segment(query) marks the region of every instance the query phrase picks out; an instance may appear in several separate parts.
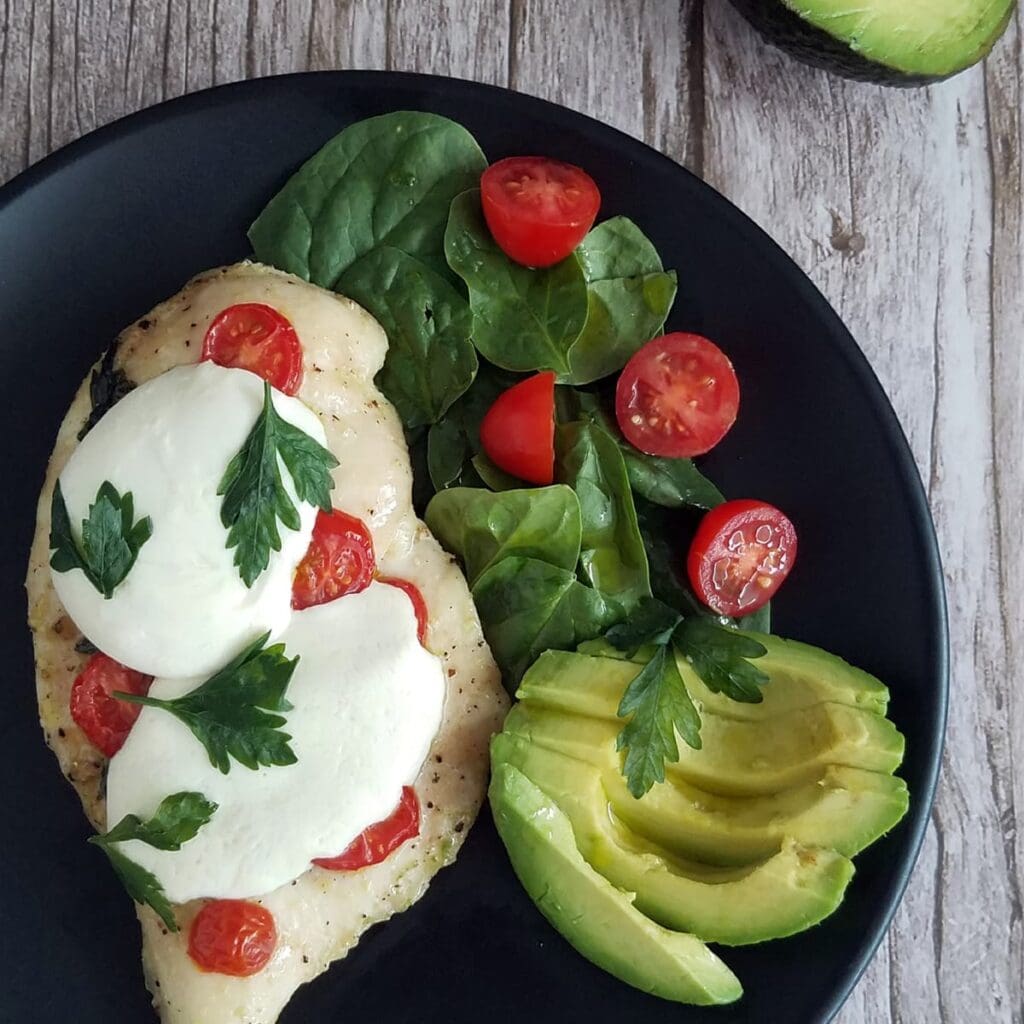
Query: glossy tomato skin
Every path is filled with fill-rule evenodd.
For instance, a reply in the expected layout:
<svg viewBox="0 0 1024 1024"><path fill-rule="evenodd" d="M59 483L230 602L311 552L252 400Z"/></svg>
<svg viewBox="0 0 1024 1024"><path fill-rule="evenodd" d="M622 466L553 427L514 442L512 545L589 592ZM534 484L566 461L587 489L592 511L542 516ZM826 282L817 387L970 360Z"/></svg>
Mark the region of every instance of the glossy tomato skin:
<svg viewBox="0 0 1024 1024"><path fill-rule="evenodd" d="M345 595L359 592L367 587L373 579L376 567L373 543L369 530L361 520L338 509L333 509L330 513L318 512L309 548L297 568L293 582L292 608L298 610L325 603Z"/></svg>
<svg viewBox="0 0 1024 1024"><path fill-rule="evenodd" d="M738 499L726 502L706 513L698 527L688 554L687 571L692 587L701 601L718 613L731 616L747 615L762 607L776 592L791 571L797 554L797 536L793 524L780 510L767 503L751 499Z"/></svg>
<svg viewBox="0 0 1024 1024"><path fill-rule="evenodd" d="M427 606L421 592L414 584L407 580L394 577L382 577L378 577L378 582L400 589L407 595L412 603L417 625L417 634L420 644L425 647L429 619Z"/></svg>
<svg viewBox="0 0 1024 1024"><path fill-rule="evenodd" d="M481 424L480 437L484 452L500 469L528 482L539 485L552 484L554 472L554 398L555 376L554 372L543 372L521 381L501 394L487 412Z"/></svg>
<svg viewBox="0 0 1024 1024"><path fill-rule="evenodd" d="M686 458L706 453L719 443L735 422L739 406L739 385L731 362L714 343L700 335L677 332L652 339L632 356L621 373L616 388L616 417L623 434L636 448L650 455Z"/></svg>
<svg viewBox="0 0 1024 1024"><path fill-rule="evenodd" d="M302 378L302 348L292 324L274 308L262 303L244 303L227 307L212 320L204 339L201 358L228 367L245 369L257 374L283 393L293 395L297 394Z"/></svg>
<svg viewBox="0 0 1024 1024"><path fill-rule="evenodd" d="M273 916L264 906L244 900L231 899L227 900L214 900L205 904L193 920L190 930L188 948L189 956L202 971L238 977L248 977L261 971L270 960L277 945L277 932Z"/></svg>
<svg viewBox="0 0 1024 1024"><path fill-rule="evenodd" d="M593 225L600 206L600 191L591 177L579 167L544 157L510 157L491 165L481 177L481 200L484 217L497 244L513 260L526 266L540 268L552 266L569 256Z"/></svg>
<svg viewBox="0 0 1024 1024"><path fill-rule="evenodd" d="M419 802L414 789L406 785L403 789L398 807L387 819L370 826L354 840L344 852L336 857L315 859L313 864L331 871L352 871L381 862L403 843L419 834L420 826L420 811Z"/></svg>
<svg viewBox="0 0 1024 1024"><path fill-rule="evenodd" d="M125 692L138 695L147 694L153 678L131 669L102 653L95 653L72 684L70 696L70 711L73 719L92 744L108 757L112 757L122 746L142 708L138 705L119 700L111 695L115 692Z"/></svg>

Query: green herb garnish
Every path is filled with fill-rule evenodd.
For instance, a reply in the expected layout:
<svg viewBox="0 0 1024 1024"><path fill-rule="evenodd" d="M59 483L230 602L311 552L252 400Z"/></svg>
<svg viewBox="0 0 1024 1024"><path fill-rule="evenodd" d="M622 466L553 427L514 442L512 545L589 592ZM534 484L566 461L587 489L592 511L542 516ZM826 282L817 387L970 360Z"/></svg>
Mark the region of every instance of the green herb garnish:
<svg viewBox="0 0 1024 1024"><path fill-rule="evenodd" d="M137 903L149 905L160 917L171 932L179 930L170 904L158 879L150 872L133 861L118 849L115 844L131 840L138 840L160 850L177 851L186 842L194 838L201 828L209 822L218 805L196 792L179 792L164 799L150 819L145 822L133 814L127 815L105 834L92 837L88 841L103 850L128 893Z"/></svg>
<svg viewBox="0 0 1024 1024"><path fill-rule="evenodd" d="M270 384L265 382L263 409L241 449L229 464L216 492L222 496L221 521L228 530L227 548L236 548L234 561L246 586L250 587L269 564L271 550L280 551L281 543L277 521L292 530L300 530L300 516L282 481L278 457L289 470L297 498L329 512L332 483L330 470L339 464L333 454L307 434L282 418L273 406Z"/></svg>
<svg viewBox="0 0 1024 1024"><path fill-rule="evenodd" d="M687 690L676 660L676 653L684 657L708 688L739 702L758 703L763 699L760 689L770 678L748 661L766 654L766 648L748 635L702 617L685 618L656 598L644 601L628 621L609 628L605 637L616 649L633 658L642 648L653 649L653 654L626 689L617 712L619 717L629 718L617 738L617 749L628 749L622 773L633 796L640 799L655 783L665 781L665 764L679 761L675 732L693 749L701 749L700 718Z"/></svg>
<svg viewBox="0 0 1024 1024"><path fill-rule="evenodd" d="M152 536L152 520L147 516L135 522L132 493L128 491L122 496L108 480L102 483L82 525L80 543L74 536L65 500L58 480L54 488L51 505L51 525L49 542L52 553L50 564L58 572L80 569L92 585L107 599L111 598L116 587L124 580L134 564L142 545Z"/></svg>
<svg viewBox="0 0 1024 1024"><path fill-rule="evenodd" d="M212 765L227 775L231 757L253 771L260 765L281 766L295 763L297 759L288 742L292 736L280 730L287 720L275 712L287 712L293 706L283 697L299 659L285 657L283 643L264 648L269 632L244 650L232 661L191 692L181 697L167 700L117 691L114 696L123 701L164 709L179 718L205 747Z"/></svg>

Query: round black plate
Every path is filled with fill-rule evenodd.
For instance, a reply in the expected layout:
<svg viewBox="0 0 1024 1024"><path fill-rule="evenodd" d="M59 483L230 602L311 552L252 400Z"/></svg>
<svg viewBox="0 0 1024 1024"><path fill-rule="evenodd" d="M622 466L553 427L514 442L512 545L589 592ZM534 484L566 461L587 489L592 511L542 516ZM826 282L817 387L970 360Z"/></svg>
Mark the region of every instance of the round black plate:
<svg viewBox="0 0 1024 1024"><path fill-rule="evenodd" d="M485 810L455 867L442 871L420 904L367 936L348 958L296 996L281 1021L488 1022L762 1022L802 1024L827 1020L845 998L883 934L908 879L928 816L940 758L947 690L945 608L935 537L920 481L899 424L868 364L835 314L803 274L763 233L718 194L664 156L604 125L548 103L477 84L413 75L339 72L293 76L228 86L167 103L103 128L37 165L0 191L0 342L4 362L0 460L6 695L0 713L8 780L0 884L4 905L0 952L4 975L0 1019L21 1022L100 1024L153 1019L139 968L137 929L130 904L98 852L86 845L87 826L38 729L22 581L33 527L36 498L58 424L87 368L118 331L201 270L245 257L247 225L301 161L353 120L397 109L425 109L457 119L474 133L491 159L535 150L584 165L602 186L604 216L627 213L650 235L681 284L670 327L708 333L732 356L744 389L740 421L705 466L727 495L764 497L787 510L800 530L800 561L774 607L777 632L833 650L880 676L892 689L891 716L908 737L904 774L913 797L910 814L893 833L857 859L857 875L842 910L813 932L760 947L724 951L747 991L736 1007L713 1010L681 1008L630 989L589 964L548 926L519 887Z"/></svg>

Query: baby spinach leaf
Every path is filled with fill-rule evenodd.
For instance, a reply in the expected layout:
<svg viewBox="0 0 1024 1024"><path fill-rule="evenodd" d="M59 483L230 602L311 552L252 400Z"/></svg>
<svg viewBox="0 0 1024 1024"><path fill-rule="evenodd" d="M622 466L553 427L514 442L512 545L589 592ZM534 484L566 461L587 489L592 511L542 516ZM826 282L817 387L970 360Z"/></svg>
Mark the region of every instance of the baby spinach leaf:
<svg viewBox="0 0 1024 1024"><path fill-rule="evenodd" d="M450 283L421 261L391 246L380 246L344 270L335 287L362 305L378 320L388 336L388 353L375 382L396 407L406 429L436 422L472 382L477 370L477 355L470 339L472 316L467 302Z"/></svg>
<svg viewBox="0 0 1024 1024"><path fill-rule="evenodd" d="M464 472L469 461L481 451L480 425L486 413L498 396L518 380L515 376L486 362L480 364L475 380L462 397L455 402L441 420L430 428L428 440L428 465L433 486L439 491L456 483L465 484ZM469 474L475 484L478 474L474 472Z"/></svg>
<svg viewBox="0 0 1024 1024"><path fill-rule="evenodd" d="M105 352L98 368L92 371L89 384L91 409L87 418L77 435L77 439L81 441L97 422L116 404L136 386L123 370L114 366L119 346L115 341Z"/></svg>
<svg viewBox="0 0 1024 1024"><path fill-rule="evenodd" d="M523 488L524 483L522 479L513 476L500 468L482 452L474 456L471 460L471 465L485 485L493 491L499 492Z"/></svg>
<svg viewBox="0 0 1024 1024"><path fill-rule="evenodd" d="M559 387L556 392L559 420L586 419L597 424L616 440L622 453L631 487L640 496L659 505L671 508L687 506L703 509L710 509L723 502L724 498L718 488L699 471L691 459L650 456L638 450L625 439L615 419L603 405L597 395L567 387Z"/></svg>
<svg viewBox="0 0 1024 1024"><path fill-rule="evenodd" d="M570 372L568 353L583 328L587 314L587 287L580 262L574 254L550 268L533 270L512 262L498 247L484 221L478 190L472 189L454 199L445 236L445 251L450 267L465 281L473 314L473 341L480 353L497 366L520 372L549 369L563 375Z"/></svg>
<svg viewBox="0 0 1024 1024"><path fill-rule="evenodd" d="M587 581L607 599L628 614L645 597L651 596L647 557L639 530L635 508L622 456L614 439L596 424L579 422L561 425L556 430L556 475L560 482L568 484L575 491L580 503L582 519L582 548L579 567Z"/></svg>
<svg viewBox="0 0 1024 1024"><path fill-rule="evenodd" d="M578 644L601 634L618 616L617 610L611 607L597 591L579 582L572 571L535 559L515 556L505 558L490 567L476 582L472 591L487 641L502 672L505 685L513 693L526 670L540 654L549 649L572 650Z"/></svg>
<svg viewBox="0 0 1024 1024"><path fill-rule="evenodd" d="M587 283L588 307L584 328L569 352L570 371L561 378L566 383L588 383L620 370L635 352L662 329L676 293L675 272L664 272L661 260L652 243L632 221L620 216L605 221L588 233L576 251Z"/></svg>
<svg viewBox="0 0 1024 1024"><path fill-rule="evenodd" d="M510 556L533 558L570 572L574 571L580 554L581 534L580 504L570 487L555 485L550 487L512 490L496 493L478 488L452 488L437 494L428 506L425 519L428 526L443 546L462 560L471 585L492 566Z"/></svg>
<svg viewBox="0 0 1024 1024"><path fill-rule="evenodd" d="M443 235L452 198L476 184L487 163L482 151L467 130L451 120L426 112L402 111L355 122L332 139L293 175L249 228L249 238L257 258L325 287L334 287L344 270L379 246L392 246L422 261L439 274L448 275L443 248Z"/></svg>

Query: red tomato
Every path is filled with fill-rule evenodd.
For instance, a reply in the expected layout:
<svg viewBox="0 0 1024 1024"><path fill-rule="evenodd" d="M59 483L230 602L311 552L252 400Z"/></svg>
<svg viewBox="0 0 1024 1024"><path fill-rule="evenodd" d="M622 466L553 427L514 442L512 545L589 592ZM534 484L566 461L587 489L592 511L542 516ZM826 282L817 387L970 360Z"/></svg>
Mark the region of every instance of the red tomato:
<svg viewBox="0 0 1024 1024"><path fill-rule="evenodd" d="M211 360L219 365L248 370L258 375L282 392L293 396L298 390L302 375L302 348L292 324L274 308L260 303L244 303L231 306L221 311L211 323L204 340L201 359Z"/></svg>
<svg viewBox="0 0 1024 1024"><path fill-rule="evenodd" d="M116 699L111 694L116 691L142 695L147 693L153 678L131 669L102 653L95 653L73 683L70 695L70 710L73 719L92 744L108 757L112 757L121 747L141 710L141 706Z"/></svg>
<svg viewBox="0 0 1024 1024"><path fill-rule="evenodd" d="M330 513L318 512L310 545L296 572L293 583L292 607L297 610L325 603L342 596L364 590L372 580L375 570L375 558L372 539L368 529L362 521L335 508Z"/></svg>
<svg viewBox="0 0 1024 1024"><path fill-rule="evenodd" d="M757 610L772 597L791 570L797 553L797 536L792 523L778 508L758 500L740 499L726 502L705 514L697 530L689 551L687 565L689 579L700 600L721 615L742 616Z"/></svg>
<svg viewBox="0 0 1024 1024"><path fill-rule="evenodd" d="M624 435L635 447L650 455L673 457L690 457L706 453L722 439L735 422L739 404L739 386L732 364L722 351L708 339L695 334L673 333L653 339L634 354L621 372L616 391L616 417Z"/></svg>
<svg viewBox="0 0 1024 1024"><path fill-rule="evenodd" d="M341 871L355 870L381 862L392 852L405 842L419 834L420 824L420 811L419 804L414 788L407 786L403 788L398 808L387 819L370 826L351 843L342 854L335 857L314 859L313 863L328 870Z"/></svg>
<svg viewBox="0 0 1024 1024"><path fill-rule="evenodd" d="M246 977L257 973L269 962L277 943L277 933L273 915L261 905L243 900L230 899L212 901L204 905L192 922L189 936L188 951L191 958L201 970L238 977Z"/></svg>
<svg viewBox="0 0 1024 1024"><path fill-rule="evenodd" d="M554 471L554 395L555 373L543 372L520 382L501 394L487 412L481 424L480 437L485 454L501 469L528 482L540 485L552 484Z"/></svg>
<svg viewBox="0 0 1024 1024"><path fill-rule="evenodd" d="M420 644L426 647L426 637L428 625L428 610L424 599L418 588L407 580L391 577L379 577L378 582L395 587L406 593L412 603L417 625L417 633Z"/></svg>
<svg viewBox="0 0 1024 1024"><path fill-rule="evenodd" d="M495 241L512 260L529 267L548 267L566 258L589 231L597 215L601 199L598 187L586 172L573 165L542 157L511 157L491 165L483 174L481 180L481 199L484 216Z"/></svg>

